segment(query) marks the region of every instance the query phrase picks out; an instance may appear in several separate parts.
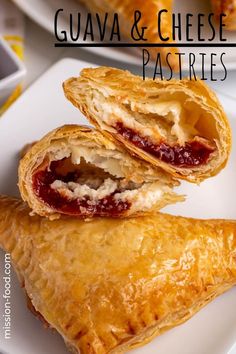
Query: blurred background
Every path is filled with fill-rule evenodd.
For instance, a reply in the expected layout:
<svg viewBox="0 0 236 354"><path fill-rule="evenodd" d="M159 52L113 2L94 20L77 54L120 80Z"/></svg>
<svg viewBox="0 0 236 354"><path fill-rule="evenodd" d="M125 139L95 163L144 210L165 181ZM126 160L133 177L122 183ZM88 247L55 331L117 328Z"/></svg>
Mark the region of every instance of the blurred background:
<svg viewBox="0 0 236 354"><path fill-rule="evenodd" d="M137 74L142 75L142 57L141 52L134 49L124 48L117 49L105 48L86 49L78 48L55 48L54 44L55 40L53 23L56 10L60 8L64 9L64 17L60 22L61 27L65 28L69 26L68 20L69 14L79 12L84 13L89 11L80 5L82 4L77 0L35 0L0 0L0 34L10 39L9 43L13 46L17 53L24 62L27 72L23 82L23 90L33 82L52 65L57 61L63 58L68 57L75 58L100 65L108 65L130 70ZM234 90L234 82L236 79L236 48L227 48L226 60L228 72L228 76L225 81L207 82L219 92L234 98L236 97L236 90ZM174 0L174 12L188 13L210 13L212 10L210 1L202 0ZM229 41L236 42L236 31L227 31L226 36ZM205 53L226 51L222 48L204 48ZM18 45L16 46L12 39L17 37L22 38L22 48ZM198 48L183 49L187 53L191 50L196 53L201 50ZM147 75L153 76L153 68L150 67L147 71ZM207 38L207 28L205 34ZM201 71L197 73L201 76Z"/></svg>

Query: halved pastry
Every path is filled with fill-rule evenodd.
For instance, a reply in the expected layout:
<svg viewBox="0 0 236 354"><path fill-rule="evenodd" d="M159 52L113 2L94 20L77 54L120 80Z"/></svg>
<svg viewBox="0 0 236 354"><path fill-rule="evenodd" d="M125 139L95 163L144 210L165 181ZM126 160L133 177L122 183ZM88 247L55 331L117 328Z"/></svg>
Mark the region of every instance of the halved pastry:
<svg viewBox="0 0 236 354"><path fill-rule="evenodd" d="M173 0L113 0L78 0L81 2L87 7L90 12L94 15L98 13L101 18L105 18L105 14L108 14L107 23L111 27L114 25L112 20L115 13L119 15L119 28L121 36L121 41L125 41L124 36L133 43L142 43L139 34L142 35L142 27L147 27L144 31L143 36L148 43L168 43L172 42L172 10ZM163 65L169 66L170 64L174 71L179 70L179 57L174 54L178 53L178 49L171 47L162 47L150 48L149 46L148 50L155 61L159 52L160 54ZM162 41L157 31L158 17L158 13L162 10L167 10L161 14L160 28L161 34L165 39L169 38L168 40ZM136 10L140 12L141 16L137 23L137 28L134 26L136 18L138 18L135 14ZM133 40L131 34L136 38L139 38L138 42ZM145 48L145 41L142 42ZM167 61L167 55L168 57L168 64ZM132 33L132 28L134 29Z"/></svg>
<svg viewBox="0 0 236 354"><path fill-rule="evenodd" d="M129 155L128 153L105 137L98 131L87 127L74 125L68 125L53 131L32 146L20 162L19 171L19 186L22 197L37 214L54 218L62 214L84 217L102 216L121 217L142 214L159 209L168 204L183 200L182 196L176 195L173 191L173 187L179 184L166 173L157 168L152 168L149 164Z"/></svg>
<svg viewBox="0 0 236 354"><path fill-rule="evenodd" d="M226 29L231 30L235 30L236 28L236 1L234 0L211 0L212 8L213 11L215 15L218 20L220 19L220 15L222 14L226 15L223 19L224 24L226 25Z"/></svg>
<svg viewBox="0 0 236 354"><path fill-rule="evenodd" d="M184 322L215 298L236 284L236 222L224 220L197 220L158 213L140 218L117 219L105 218L97 218L89 222L73 218L66 218L52 221L36 216L30 217L28 207L21 201L12 198L0 197L0 247L11 254L11 259L21 282L29 297L35 314L51 327L56 329L62 336L73 353L88 354L119 354L143 345L169 329ZM156 350L158 354L158 341Z"/></svg>
<svg viewBox="0 0 236 354"><path fill-rule="evenodd" d="M224 167L228 158L231 146L231 133L228 121L221 105L213 92L201 81L182 80L160 81L154 81L150 79L143 81L141 77L133 75L127 71L106 67L82 70L80 77L67 79L63 85L66 97L77 107L81 110L92 123L114 140L118 140L128 150L155 166L159 166L176 177L188 180L192 182L198 182L216 174Z"/></svg>

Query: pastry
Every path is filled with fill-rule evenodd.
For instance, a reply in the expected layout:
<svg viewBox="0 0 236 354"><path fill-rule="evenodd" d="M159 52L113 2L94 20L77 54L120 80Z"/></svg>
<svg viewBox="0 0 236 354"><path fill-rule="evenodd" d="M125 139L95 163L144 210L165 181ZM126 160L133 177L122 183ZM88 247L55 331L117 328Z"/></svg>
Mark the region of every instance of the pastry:
<svg viewBox="0 0 236 354"><path fill-rule="evenodd" d="M141 77L133 75L127 71L106 67L82 70L80 77L67 79L63 85L66 97L83 112L90 122L107 134L110 139L117 140L128 150L151 164L162 168L174 176L180 178L197 183L218 173L226 164L231 146L231 131L224 111L214 93L202 81L180 80L163 81L147 79L143 81Z"/></svg>
<svg viewBox="0 0 236 354"><path fill-rule="evenodd" d="M20 158L23 158L26 154L33 146L35 143L36 142L31 142L33 143L27 143L24 147L23 145L22 151L21 149L19 156L20 154Z"/></svg>
<svg viewBox="0 0 236 354"><path fill-rule="evenodd" d="M223 22L226 26L226 29L231 30L235 30L236 28L236 1L234 0L211 0L212 5L212 9L217 19L218 19L219 21L221 13L227 15L223 18Z"/></svg>
<svg viewBox="0 0 236 354"><path fill-rule="evenodd" d="M236 284L236 222L223 220L198 220L173 216L159 213L139 218L116 219L96 218L89 223L77 218L63 218L53 221L37 216L29 217L29 209L23 202L12 198L0 197L0 246L11 255L12 262L29 297L35 314L51 327L56 329L62 336L69 347L74 353L87 354L113 354L124 353L133 348L143 345L167 330L186 321L210 301Z"/></svg>
<svg viewBox="0 0 236 354"><path fill-rule="evenodd" d="M173 190L179 183L161 169L153 167L128 153L120 146L116 145L104 136L100 132L85 126L67 125L53 131L31 147L20 162L19 171L19 186L22 197L36 213L42 216L47 216L52 219L58 217L62 214L71 215L88 218L95 216L101 216L124 217L132 215L140 215L157 210L168 204L183 200L183 196L178 196Z"/></svg>
<svg viewBox="0 0 236 354"><path fill-rule="evenodd" d="M113 23L110 21L117 12L119 20L119 27L122 35L125 35L132 43L141 43L139 39L139 34L142 35L142 27L147 27L144 31L143 35L147 43L167 43L172 41L170 39L164 42L160 38L157 33L158 13L163 9L167 11L161 14L161 33L164 38L172 38L172 0L145 0L147 1L139 0L89 0L91 1L84 0L80 0L88 9L93 14L99 14L103 19L106 13L112 17L108 17L108 23L112 27ZM174 53L178 53L178 49L169 47L147 48L153 58L156 59L157 54L160 53L163 65L171 66L174 71L179 70L179 59ZM141 13L141 17L137 24L137 31L134 26L133 33L132 29L135 23L135 12L137 10ZM133 35L136 40L132 39L131 32ZM121 42L125 42L125 38L122 38ZM168 57L168 63L167 60L167 55Z"/></svg>

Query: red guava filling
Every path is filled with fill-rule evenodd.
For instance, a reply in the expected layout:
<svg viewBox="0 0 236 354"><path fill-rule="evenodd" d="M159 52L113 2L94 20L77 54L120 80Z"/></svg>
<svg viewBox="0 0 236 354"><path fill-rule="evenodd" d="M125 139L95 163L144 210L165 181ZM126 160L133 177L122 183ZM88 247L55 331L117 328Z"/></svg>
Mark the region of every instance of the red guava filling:
<svg viewBox="0 0 236 354"><path fill-rule="evenodd" d="M125 211L129 209L131 205L129 202L115 199L114 195L117 191L101 199L92 200L88 197L84 197L81 199L68 199L68 197L64 196L56 190L51 187L51 185L56 179L65 182L75 182L79 176L79 171L77 170L72 171L65 174L57 171L64 159L59 161L53 161L50 165L36 171L33 176L33 188L35 195L39 198L46 204L57 212L68 215L89 217L90 216L105 216L118 217L122 215Z"/></svg>
<svg viewBox="0 0 236 354"><path fill-rule="evenodd" d="M186 143L183 147L178 144L171 146L165 143L155 144L151 142L149 138L145 138L141 136L136 132L132 129L125 127L122 122L118 122L114 127L117 131L124 139L129 141L138 148L150 154L160 160L175 166L188 168L201 165L206 164L211 154L216 148L208 146L200 141L194 141Z"/></svg>

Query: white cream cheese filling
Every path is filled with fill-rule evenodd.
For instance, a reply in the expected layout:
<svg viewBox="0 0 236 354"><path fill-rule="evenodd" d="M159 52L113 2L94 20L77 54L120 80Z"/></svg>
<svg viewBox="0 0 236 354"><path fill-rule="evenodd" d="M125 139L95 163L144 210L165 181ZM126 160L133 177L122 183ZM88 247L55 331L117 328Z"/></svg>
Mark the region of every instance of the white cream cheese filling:
<svg viewBox="0 0 236 354"><path fill-rule="evenodd" d="M171 188L167 186L163 186L158 183L160 182L150 183L145 183L140 186L138 184L135 189L126 190L113 194L116 190L120 188L119 180L114 180L107 178L96 190L87 184L81 184L74 182L68 182L66 183L59 180L54 181L51 185L51 188L58 191L62 195L66 197L71 200L88 198L92 204L97 202L102 199L108 197L112 194L116 201L129 202L131 205L131 211L146 210L152 208L162 197L164 193L171 193Z"/></svg>
<svg viewBox="0 0 236 354"><path fill-rule="evenodd" d="M163 178L157 179L151 179L147 182L142 179L135 180L131 177L134 173L129 161L124 159L124 155L111 146L110 149L106 149L90 147L85 144L76 145L72 141L64 152L66 157L70 158L73 165L78 167L81 171L75 181L64 182L58 179L53 182L50 187L58 192L61 196L65 197L69 200L79 200L88 199L90 204L96 204L98 201L111 196L117 201L129 202L131 205L130 209L134 212L141 210L146 210L151 208L162 199L164 194L173 194L172 185L169 186ZM128 170L131 178L125 179ZM63 159L63 153L61 150L59 158ZM57 157L58 156L55 151L54 153ZM126 172L124 174L124 167ZM70 152L68 157L68 151Z"/></svg>
<svg viewBox="0 0 236 354"><path fill-rule="evenodd" d="M60 193L72 200L77 199L82 199L86 197L94 201L102 199L114 193L118 186L118 182L115 181L109 178L107 178L97 189L93 188L87 184L82 184L74 182L68 182L66 183L59 180L54 181L51 185L51 188L58 191Z"/></svg>

